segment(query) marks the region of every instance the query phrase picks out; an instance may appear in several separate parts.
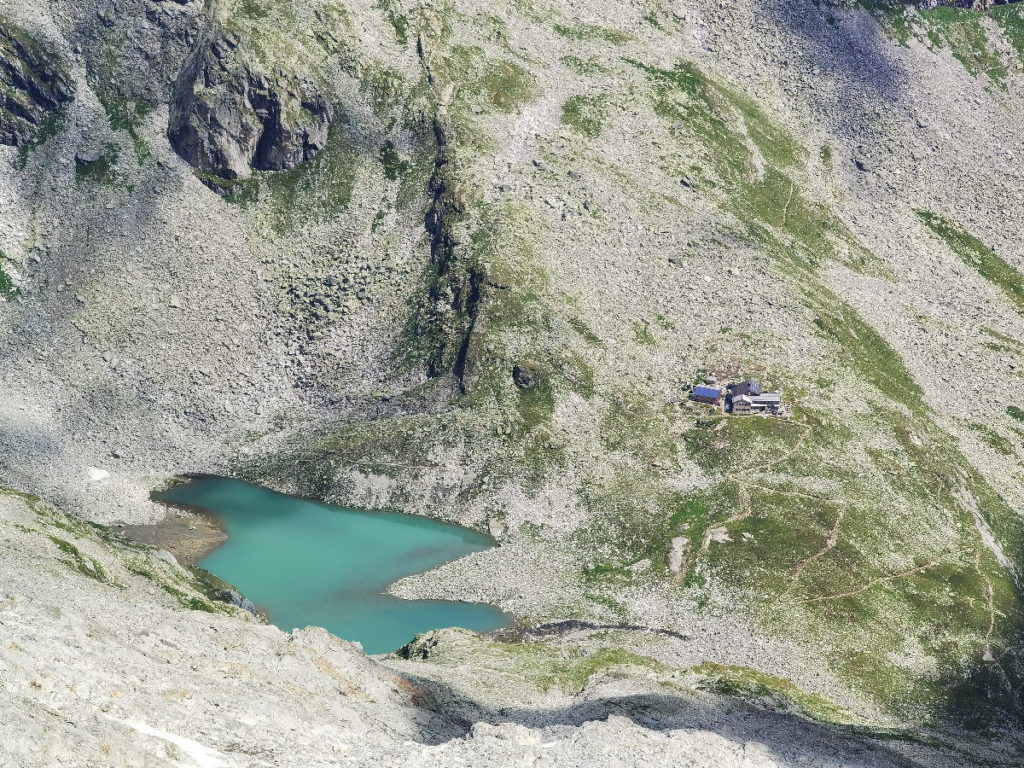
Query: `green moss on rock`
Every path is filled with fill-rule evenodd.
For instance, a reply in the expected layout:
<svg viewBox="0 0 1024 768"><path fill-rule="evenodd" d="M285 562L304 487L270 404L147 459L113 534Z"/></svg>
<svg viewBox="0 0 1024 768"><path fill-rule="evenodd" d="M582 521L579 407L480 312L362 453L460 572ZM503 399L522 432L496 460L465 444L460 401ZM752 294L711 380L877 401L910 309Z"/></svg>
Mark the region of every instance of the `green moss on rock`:
<svg viewBox="0 0 1024 768"><path fill-rule="evenodd" d="M50 535L48 537L56 546L60 552L67 556L66 563L83 574L103 584L113 584L105 569L99 561L82 553L75 545L65 539Z"/></svg>

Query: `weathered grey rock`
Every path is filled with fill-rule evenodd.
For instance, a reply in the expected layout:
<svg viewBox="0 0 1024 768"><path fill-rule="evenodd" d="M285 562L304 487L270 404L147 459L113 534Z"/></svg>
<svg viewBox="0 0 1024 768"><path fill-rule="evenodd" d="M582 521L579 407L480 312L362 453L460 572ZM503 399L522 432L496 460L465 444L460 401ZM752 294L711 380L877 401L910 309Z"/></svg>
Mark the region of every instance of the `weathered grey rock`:
<svg viewBox="0 0 1024 768"><path fill-rule="evenodd" d="M77 165L87 165L95 163L99 161L102 155L99 149L93 148L82 148L76 152L75 158Z"/></svg>
<svg viewBox="0 0 1024 768"><path fill-rule="evenodd" d="M330 104L312 81L278 69L273 74L259 73L237 63L231 54L240 44L238 37L229 35L210 44L182 74L171 109L169 139L176 152L196 169L227 179L247 179L254 170L274 171L289 169L311 158L325 146L332 115Z"/></svg>
<svg viewBox="0 0 1024 768"><path fill-rule="evenodd" d="M55 53L20 30L0 20L0 144L23 146L35 136L48 116L73 99L74 86Z"/></svg>
<svg viewBox="0 0 1024 768"><path fill-rule="evenodd" d="M234 589L223 589L216 591L215 596L218 600L234 606L246 611L254 615L259 615L258 609L254 603Z"/></svg>
<svg viewBox="0 0 1024 768"><path fill-rule="evenodd" d="M539 364L532 361L524 360L515 364L512 374L515 385L521 389L533 389L541 384L543 377L543 372Z"/></svg>

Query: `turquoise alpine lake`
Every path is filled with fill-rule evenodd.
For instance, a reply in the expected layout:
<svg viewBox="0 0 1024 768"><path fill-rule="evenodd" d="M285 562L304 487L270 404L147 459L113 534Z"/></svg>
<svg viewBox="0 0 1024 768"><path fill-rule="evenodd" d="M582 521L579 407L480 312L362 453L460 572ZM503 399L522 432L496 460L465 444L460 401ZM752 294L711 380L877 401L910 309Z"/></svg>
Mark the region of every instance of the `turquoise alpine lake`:
<svg viewBox="0 0 1024 768"><path fill-rule="evenodd" d="M387 587L404 576L422 572L495 545L493 540L481 533L427 518L396 513L364 512L321 504L285 495L234 479L203 476L188 481L154 497L161 501L203 509L220 520L229 539L197 565L234 584L284 631L316 624L345 639L359 642L367 653L386 653L401 647L417 634L444 627L457 626L481 632L507 625L510 619L496 607L487 604L434 600L406 600L383 594Z"/></svg>

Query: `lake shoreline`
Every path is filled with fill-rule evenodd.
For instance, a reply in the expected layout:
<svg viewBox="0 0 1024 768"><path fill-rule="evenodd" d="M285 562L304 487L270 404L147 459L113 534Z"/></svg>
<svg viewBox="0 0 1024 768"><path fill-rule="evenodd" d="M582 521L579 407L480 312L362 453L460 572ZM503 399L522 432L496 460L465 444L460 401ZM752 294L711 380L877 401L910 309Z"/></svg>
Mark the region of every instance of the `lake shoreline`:
<svg viewBox="0 0 1024 768"><path fill-rule="evenodd" d="M123 525L118 528L129 538L169 551L184 568L194 566L227 543L229 537L222 521L217 514L205 508L161 498L167 491L151 493L151 500L167 508L167 515L158 522L142 525ZM175 476L174 483L183 483L218 476L200 473L188 473Z"/></svg>
<svg viewBox="0 0 1024 768"><path fill-rule="evenodd" d="M170 487L151 493L151 500L167 509L167 515L157 522L137 525L117 524L118 530L131 539L168 551L185 567L193 566L225 545L229 538L225 525L217 513L204 507L166 498L172 487L205 480L234 480L251 484L255 481L207 472L186 472L172 476ZM435 521L439 523L464 527L450 520L406 512L396 509L365 509L349 508L356 512L372 514L396 514ZM290 498L328 506L340 505L312 496L293 493L254 483L269 491ZM501 542L488 531L468 528L489 540L494 547L501 546Z"/></svg>
<svg viewBox="0 0 1024 768"><path fill-rule="evenodd" d="M181 482L153 495L153 500L172 508L163 522L125 532L171 552L185 565L197 565L231 584L266 611L272 622L287 632L293 627L321 626L340 637L360 643L368 654L391 653L417 634L455 625L483 633L516 623L496 605L463 600L403 599L390 594L389 587L407 576L423 574L477 552L499 546L492 536L449 522L414 514L351 509L290 495L243 480L207 474L177 476Z"/></svg>

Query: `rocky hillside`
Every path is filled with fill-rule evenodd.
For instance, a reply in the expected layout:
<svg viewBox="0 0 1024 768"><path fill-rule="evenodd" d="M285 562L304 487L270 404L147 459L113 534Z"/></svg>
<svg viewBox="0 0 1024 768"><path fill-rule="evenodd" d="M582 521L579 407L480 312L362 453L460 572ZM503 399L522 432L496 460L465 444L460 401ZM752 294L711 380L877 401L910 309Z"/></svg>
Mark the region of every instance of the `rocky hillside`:
<svg viewBox="0 0 1024 768"><path fill-rule="evenodd" d="M601 699L569 671L550 672L552 659L627 659L649 679L711 670L716 692L786 691L843 709L845 728L890 728L944 745L993 743L992 764L1019 761L1021 612L1024 305L1019 125L1024 114L1024 5L746 0L566 4L301 0L102 0L0 3L0 332L6 353L0 360L0 479L91 521L141 523L163 515L148 494L178 471L222 472L361 508L412 510L488 530L502 546L395 585L402 596L490 600L529 626L575 620L572 632L529 635L528 649L441 632L440 652L387 663L400 674L455 692L442 717L486 722L474 676L508 668L565 684L579 702ZM782 388L794 407L791 420L727 417L685 400L685 387L710 372ZM486 711L555 711L533 694ZM217 625L240 638L272 631L223 615ZM124 596L95 603L95 614L147 610ZM54 554L39 535L24 542L26 558ZM656 732L611 720L643 741Z"/></svg>
<svg viewBox="0 0 1024 768"><path fill-rule="evenodd" d="M3 490L0 495L3 654L0 659L4 693L0 759L2 766L127 765L225 767L230 766L387 765L391 766L514 765L526 760L568 765L660 765L783 766L800 764L899 767L919 758L929 765L953 765L934 745L916 743L901 733L875 728L821 698L803 694L784 681L749 670L706 664L684 671L631 652L585 649L568 639L544 644L523 636L485 640L460 630L443 630L404 650L401 656L375 663L353 646L315 627L286 634L210 597L206 573L184 571L167 553L140 546L63 514L30 496ZM510 678L509 666L523 673Z"/></svg>

